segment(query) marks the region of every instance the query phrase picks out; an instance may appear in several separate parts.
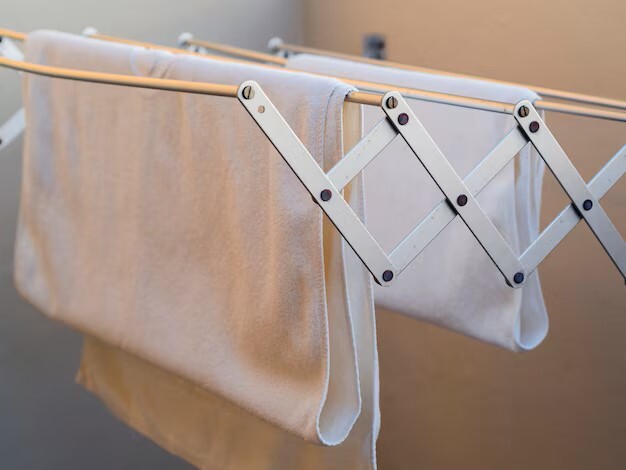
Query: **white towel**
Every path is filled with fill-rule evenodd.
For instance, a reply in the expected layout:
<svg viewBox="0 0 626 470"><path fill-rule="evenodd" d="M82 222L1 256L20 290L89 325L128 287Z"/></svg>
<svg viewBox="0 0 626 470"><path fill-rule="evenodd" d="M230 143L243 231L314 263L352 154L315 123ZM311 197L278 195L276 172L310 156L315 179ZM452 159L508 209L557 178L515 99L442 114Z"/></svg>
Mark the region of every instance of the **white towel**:
<svg viewBox="0 0 626 470"><path fill-rule="evenodd" d="M236 99L91 84L25 75L24 84L28 131L25 145L23 190L16 248L15 281L22 294L45 313L178 376L194 386L220 396L292 434L317 444L336 445L346 438L360 411L359 377L351 315L367 313L367 305L352 313L347 290L355 278L368 295L366 271L352 272L338 237L331 244L324 241L322 212ZM330 168L341 156L341 109L349 87L337 81L291 74L108 43L52 32L31 33L26 44L26 60L47 65L175 79L236 84L249 79L257 80L321 166ZM376 362L374 348L367 359Z"/></svg>
<svg viewBox="0 0 626 470"><path fill-rule="evenodd" d="M521 291L509 288L499 272L463 223L457 217L389 288L375 287L376 304L512 350L527 350L536 347L547 335L548 321L537 272L530 275ZM403 141L396 139L365 171L368 227L388 252L425 217L443 196ZM544 166L538 154L527 145L515 163L509 164L485 189L478 197L479 203L516 252L520 253L538 236L541 184ZM465 177L507 133L516 123L511 116L433 103L410 101L411 107L460 176ZM523 99L535 100L537 95L525 89L479 81L414 72L317 56L303 54L290 57L288 64L289 68L356 79L511 103L516 103ZM365 109L366 131L383 116L383 112L369 107Z"/></svg>
<svg viewBox="0 0 626 470"><path fill-rule="evenodd" d="M200 468L231 470L247 469L254 470L296 469L301 470L372 470L376 468L375 444L380 422L378 403L378 369L373 302L369 274L349 248L346 252L346 268L354 274L347 276L350 305L355 313L353 322L356 339L362 402L361 412L345 442L332 447L314 445L293 436L233 406L221 398L121 350L91 337L86 337L77 381L101 398L118 417L168 450ZM344 114L344 142L348 149L361 136L359 108L347 102ZM357 213L363 214L362 180L358 179L346 190L346 198L353 203ZM325 221L325 243L335 243L341 239L329 222ZM332 128L337 123L327 122L328 132L335 132Z"/></svg>

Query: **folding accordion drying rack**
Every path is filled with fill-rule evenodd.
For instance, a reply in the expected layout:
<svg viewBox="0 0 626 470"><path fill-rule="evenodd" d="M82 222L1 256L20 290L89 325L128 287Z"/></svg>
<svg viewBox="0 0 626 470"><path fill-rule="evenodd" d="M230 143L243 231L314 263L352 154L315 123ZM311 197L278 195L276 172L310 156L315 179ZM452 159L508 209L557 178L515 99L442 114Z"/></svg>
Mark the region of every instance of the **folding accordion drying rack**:
<svg viewBox="0 0 626 470"><path fill-rule="evenodd" d="M533 103L525 100L514 105L443 94L414 90L408 95L414 98L509 114L515 118L516 125L465 179L460 178L404 99L407 94L393 89L383 94L359 91L350 93L346 101L380 107L386 116L327 173L323 171L257 83L253 81L247 81L237 86L150 78L91 72L33 64L5 57L0 59L0 66L50 77L115 85L139 87L237 98L370 272L378 284L385 286L392 284L402 272L455 217L460 217L502 274L510 287L521 287L529 275L582 219L586 222L622 275L626 280L626 244L598 201L626 171L626 146L621 149L587 185L547 127ZM390 142L399 137L404 141L422 164L445 196L427 217L387 255L342 196L342 191ZM524 252L518 257L474 198L515 156L528 142L534 146L563 188L571 202ZM607 119L626 120L622 113L580 109L583 115L603 114ZM5 39L22 39L23 35L0 30ZM551 103L540 102L548 110Z"/></svg>

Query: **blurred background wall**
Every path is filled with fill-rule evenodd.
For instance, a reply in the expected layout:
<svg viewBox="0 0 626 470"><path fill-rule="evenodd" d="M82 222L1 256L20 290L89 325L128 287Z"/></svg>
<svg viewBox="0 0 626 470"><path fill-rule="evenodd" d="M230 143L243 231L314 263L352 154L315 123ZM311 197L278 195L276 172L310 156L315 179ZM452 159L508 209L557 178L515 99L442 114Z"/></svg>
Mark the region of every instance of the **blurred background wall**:
<svg viewBox="0 0 626 470"><path fill-rule="evenodd" d="M625 469L626 463L626 292L623 281L587 228L580 224L540 268L552 328L544 344L528 354L514 355L388 312L378 312L381 377L382 428L378 446L380 469L490 469L570 469ZM626 19L626 3L621 0L527 0L523 2L506 0L440 0L434 1L318 0L305 3L306 45L351 53L360 53L362 34L375 32L386 35L389 60L617 98L626 99L626 61L623 56L626 45L623 24ZM547 114L547 122L584 177L588 180L626 141L626 124ZM626 183L624 179L601 201L622 234L626 237ZM544 225L566 204L560 189L551 176L544 183Z"/></svg>
<svg viewBox="0 0 626 470"><path fill-rule="evenodd" d="M380 470L403 469L626 469L626 291L616 271L586 227L579 226L540 268L551 321L550 335L538 350L518 356L388 312L379 312L382 426L378 449ZM288 41L359 54L362 34L373 32L385 34L391 60L626 99L623 22L626 18L626 4L620 0L565 0L513 2L508 0L445 0L412 2L360 0L242 0L166 2L162 0L92 1L2 0L0 26L25 31L44 27L79 33L86 26L94 26L104 33L173 45L180 31L193 31L197 37L263 50L268 38L278 34ZM46 319L19 298L12 285L12 254L19 193L21 142L0 153L0 469L61 469L190 468L116 421L96 400L73 383L80 347L80 336ZM626 140L626 125L551 114L547 118L552 130L588 180ZM15 73L0 71L0 119L5 119L20 105L19 84ZM621 181L602 202L622 233L626 235L626 181ZM566 204L553 178L546 178L544 196L544 224Z"/></svg>
<svg viewBox="0 0 626 470"><path fill-rule="evenodd" d="M0 154L0 470L52 470L187 469L192 467L169 454L117 421L100 402L73 382L80 355L81 337L62 325L48 320L18 296L12 282L13 247L18 205L21 167L21 140ZM41 28L79 33L87 26L97 27L102 33L143 40L174 46L180 32L193 31L197 36L262 50L273 34L283 35L294 41L301 41L301 4L299 0L188 0L176 2L161 0L0 0L0 27L26 32ZM4 122L19 106L21 101L19 79L16 73L0 69L0 121Z"/></svg>

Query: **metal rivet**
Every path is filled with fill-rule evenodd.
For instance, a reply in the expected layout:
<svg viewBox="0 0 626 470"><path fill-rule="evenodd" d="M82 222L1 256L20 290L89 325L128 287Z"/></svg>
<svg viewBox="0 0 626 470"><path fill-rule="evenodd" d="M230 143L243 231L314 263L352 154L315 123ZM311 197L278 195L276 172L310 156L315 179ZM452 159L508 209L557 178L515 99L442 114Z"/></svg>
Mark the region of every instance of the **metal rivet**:
<svg viewBox="0 0 626 470"><path fill-rule="evenodd" d="M519 272L515 274L513 279L516 284L520 284L524 282L524 278L525 278L524 274L521 272Z"/></svg>
<svg viewBox="0 0 626 470"><path fill-rule="evenodd" d="M392 96L387 99L386 104L388 108L392 109L396 108L398 104L398 99L393 96Z"/></svg>
<svg viewBox="0 0 626 470"><path fill-rule="evenodd" d="M242 91L242 95L244 99L248 100L253 98L255 94L255 93L252 87L250 86L246 86Z"/></svg>
<svg viewBox="0 0 626 470"><path fill-rule="evenodd" d="M398 117L398 121L400 125L405 125L409 120L409 116L405 113L401 113Z"/></svg>
<svg viewBox="0 0 626 470"><path fill-rule="evenodd" d="M260 113L264 113L265 111L265 107L262 105L258 107L258 112Z"/></svg>
<svg viewBox="0 0 626 470"><path fill-rule="evenodd" d="M383 273L382 277L385 282L389 282L393 279L394 275L392 271L391 270L387 270Z"/></svg>
<svg viewBox="0 0 626 470"><path fill-rule="evenodd" d="M327 189L323 189L325 190L321 191L320 196L321 200L325 202L331 199L332 195L332 194L331 190Z"/></svg>
<svg viewBox="0 0 626 470"><path fill-rule="evenodd" d="M518 111L518 115L523 118L528 116L529 112L529 108L526 106L521 106Z"/></svg>
<svg viewBox="0 0 626 470"><path fill-rule="evenodd" d="M467 204L468 200L467 196L463 194L457 197L457 204L460 206L464 206Z"/></svg>
<svg viewBox="0 0 626 470"><path fill-rule="evenodd" d="M536 121L532 121L530 124L529 129L531 133L536 133L539 129L540 126L538 122Z"/></svg>
<svg viewBox="0 0 626 470"><path fill-rule="evenodd" d="M582 206L585 211L589 211L593 206L593 202L590 200L588 199L583 202Z"/></svg>

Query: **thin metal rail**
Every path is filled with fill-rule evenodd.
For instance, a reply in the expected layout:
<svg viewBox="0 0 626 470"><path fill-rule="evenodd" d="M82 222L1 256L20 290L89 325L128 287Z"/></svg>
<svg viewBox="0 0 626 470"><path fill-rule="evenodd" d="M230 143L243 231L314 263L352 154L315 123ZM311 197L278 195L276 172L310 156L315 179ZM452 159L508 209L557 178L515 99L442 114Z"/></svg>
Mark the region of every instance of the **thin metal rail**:
<svg viewBox="0 0 626 470"><path fill-rule="evenodd" d="M315 73L308 73L313 75L339 79L358 88L360 92L354 92L349 95L347 101L369 105L378 106L382 95L393 90L399 91L404 98L431 102L511 115L516 105L495 101L485 100L455 95L395 86L391 84L384 84L344 78ZM622 122L626 122L626 113L622 113L568 105L564 104L539 100L534 103L536 109L545 110L581 116ZM197 55L235 63L247 63L235 59L205 54L144 42L109 36L98 33L92 28L88 28L85 33L90 37L101 40L167 51L178 54ZM27 35L7 30L0 29L0 36L12 37L23 41ZM259 66L287 71L294 73L304 73L268 64L259 64ZM235 48L243 54L250 52L239 48ZM257 53L271 57L275 57L269 54Z"/></svg>
<svg viewBox="0 0 626 470"><path fill-rule="evenodd" d="M440 95L468 99L472 98L454 95L440 94L416 89L399 87L394 85L355 80L342 77L333 77L368 91L375 91L383 93L393 90L400 91L404 98L424 100L488 111L511 114L515 105L493 106L493 102L486 102L481 106L476 106L472 103L464 101L442 99ZM284 58L245 49L202 40L194 39L190 33L183 33L179 38L179 43L182 48L186 45L219 52L246 59L263 62L269 62L283 66L288 62ZM535 108L540 110L586 117L625 122L626 114L622 112L580 106L545 100L538 100L533 103ZM573 97L585 97L608 101L605 99L567 92L560 92L559 99L565 99L566 93L571 101L584 102L616 108L626 109L626 102L614 100L608 100L619 106L609 106L607 102L603 103L586 101L582 99L573 99ZM539 88L478 77L469 77L491 82L531 88L541 95ZM364 59L365 63L381 65L380 61L369 59ZM545 92L544 96L557 97ZM341 58L352 60L350 55ZM434 69L428 73L438 73ZM544 91L549 89L540 89Z"/></svg>
<svg viewBox="0 0 626 470"><path fill-rule="evenodd" d="M400 91L405 98L431 102L505 114L512 114L515 104L486 100L416 89L399 87L389 84L383 84L339 77L318 73L305 72L308 74L328 78L338 79L357 88L361 91L377 94L380 98L390 90ZM90 28L87 36L97 39L112 42L143 47L150 49L163 50L175 53L197 56L234 63L249 64L249 60L242 60L191 51L139 41L100 34ZM288 69L271 64L257 64L261 67L297 74L306 73L301 71ZM611 116L618 120L626 122L626 114ZM380 100L379 99L365 104L380 105ZM269 54L257 53L264 56L275 57Z"/></svg>
<svg viewBox="0 0 626 470"><path fill-rule="evenodd" d="M0 57L0 66L20 71L49 77L113 85L143 88L199 94L229 97L236 98L239 86L200 82L153 78L94 72L48 66L13 60ZM369 105L380 105L381 99L379 95L362 92L352 92L346 97L346 101Z"/></svg>
<svg viewBox="0 0 626 470"><path fill-rule="evenodd" d="M269 44L272 50L321 55L381 66L390 67L411 71L415 71L456 77L478 79L495 83L514 86L524 87L532 90L543 97L547 97L593 105L626 110L626 101L601 97L526 84L515 82L501 80L469 74L458 73L431 68L415 66L389 61L384 61L366 58L354 55L301 46L285 43L279 38L273 38Z"/></svg>

